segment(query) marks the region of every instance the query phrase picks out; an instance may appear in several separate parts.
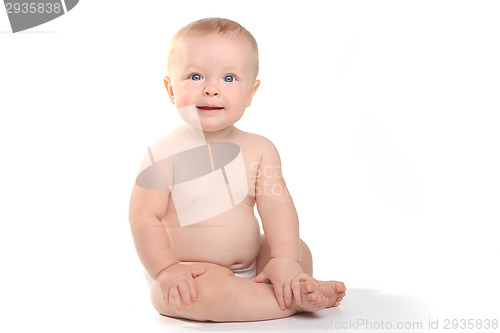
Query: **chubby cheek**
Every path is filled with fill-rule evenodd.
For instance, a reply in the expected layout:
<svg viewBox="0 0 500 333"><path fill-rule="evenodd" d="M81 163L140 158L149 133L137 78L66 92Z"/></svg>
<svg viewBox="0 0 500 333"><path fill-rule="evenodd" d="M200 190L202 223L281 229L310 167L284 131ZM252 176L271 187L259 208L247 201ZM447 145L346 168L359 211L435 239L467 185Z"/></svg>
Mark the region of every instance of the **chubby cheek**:
<svg viewBox="0 0 500 333"><path fill-rule="evenodd" d="M195 104L195 98L193 93L191 93L185 89L174 89L174 94L175 104L177 108L180 108L189 105Z"/></svg>
<svg viewBox="0 0 500 333"><path fill-rule="evenodd" d="M248 91L248 89L244 89L244 87L239 87L239 89L233 89L226 91L225 98L226 102L230 102L233 107L241 108L245 108L248 102L250 95Z"/></svg>

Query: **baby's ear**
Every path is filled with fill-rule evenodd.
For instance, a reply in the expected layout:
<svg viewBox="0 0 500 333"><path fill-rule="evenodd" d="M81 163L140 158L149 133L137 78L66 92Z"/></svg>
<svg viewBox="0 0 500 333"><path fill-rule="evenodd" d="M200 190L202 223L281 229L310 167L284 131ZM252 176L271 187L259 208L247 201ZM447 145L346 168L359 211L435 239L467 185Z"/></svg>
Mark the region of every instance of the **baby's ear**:
<svg viewBox="0 0 500 333"><path fill-rule="evenodd" d="M255 80L255 81L251 90L250 94L246 107L248 107L250 106L254 95L258 89L258 88L260 85L260 80Z"/></svg>
<svg viewBox="0 0 500 333"><path fill-rule="evenodd" d="M171 102L173 104L175 104L174 94L173 92L173 88L171 80L171 78L167 76L165 76L164 79L164 84L166 88L168 94Z"/></svg>

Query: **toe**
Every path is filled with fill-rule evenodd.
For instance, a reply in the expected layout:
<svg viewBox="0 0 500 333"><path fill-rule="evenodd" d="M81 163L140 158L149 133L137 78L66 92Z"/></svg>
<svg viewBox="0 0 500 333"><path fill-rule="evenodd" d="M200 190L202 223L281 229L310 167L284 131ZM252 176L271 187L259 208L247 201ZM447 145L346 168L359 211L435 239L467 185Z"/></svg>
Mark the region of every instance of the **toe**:
<svg viewBox="0 0 500 333"><path fill-rule="evenodd" d="M326 297L323 297L323 299L320 305L320 306L324 308L328 305L329 301L330 300Z"/></svg>
<svg viewBox="0 0 500 333"><path fill-rule="evenodd" d="M342 282L335 281L334 284L335 290L340 293L343 292L347 291L346 290L345 284Z"/></svg>

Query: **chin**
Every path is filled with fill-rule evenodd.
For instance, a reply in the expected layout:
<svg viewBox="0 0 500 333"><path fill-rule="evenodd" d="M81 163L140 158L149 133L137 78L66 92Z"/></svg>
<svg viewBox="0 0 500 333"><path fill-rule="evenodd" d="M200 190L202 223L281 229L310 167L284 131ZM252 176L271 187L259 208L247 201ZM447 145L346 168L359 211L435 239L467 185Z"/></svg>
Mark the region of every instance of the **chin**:
<svg viewBox="0 0 500 333"><path fill-rule="evenodd" d="M222 121L214 119L205 119L201 120L201 126L204 131L209 132L213 132L222 130L233 125L233 123L232 122Z"/></svg>
<svg viewBox="0 0 500 333"><path fill-rule="evenodd" d="M203 131L210 132L214 132L222 130L232 125L222 126L212 125L208 125L202 124L202 127Z"/></svg>

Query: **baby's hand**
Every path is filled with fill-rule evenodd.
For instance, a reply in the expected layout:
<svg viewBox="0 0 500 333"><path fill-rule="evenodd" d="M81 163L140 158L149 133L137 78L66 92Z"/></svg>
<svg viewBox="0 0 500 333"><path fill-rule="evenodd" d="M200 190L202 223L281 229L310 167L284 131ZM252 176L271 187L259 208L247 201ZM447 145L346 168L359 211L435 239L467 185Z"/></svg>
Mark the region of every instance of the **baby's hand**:
<svg viewBox="0 0 500 333"><path fill-rule="evenodd" d="M192 270L189 266L177 263L160 272L156 279L159 284L162 293L164 306L167 310L169 307L169 300L171 296L174 303L177 313L181 313L182 311L181 297L186 308L190 308L193 302L197 300L197 296L194 278L204 273L205 269Z"/></svg>
<svg viewBox="0 0 500 333"><path fill-rule="evenodd" d="M282 310L290 307L294 297L297 305L302 303L300 283L304 281L308 281L312 280L314 284L319 284L315 280L303 271L299 263L295 260L284 258L272 258L264 268L262 272L251 280L258 283L270 280L273 285L276 298L279 305Z"/></svg>

